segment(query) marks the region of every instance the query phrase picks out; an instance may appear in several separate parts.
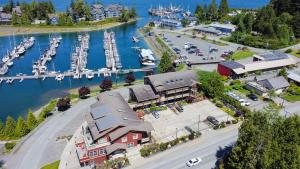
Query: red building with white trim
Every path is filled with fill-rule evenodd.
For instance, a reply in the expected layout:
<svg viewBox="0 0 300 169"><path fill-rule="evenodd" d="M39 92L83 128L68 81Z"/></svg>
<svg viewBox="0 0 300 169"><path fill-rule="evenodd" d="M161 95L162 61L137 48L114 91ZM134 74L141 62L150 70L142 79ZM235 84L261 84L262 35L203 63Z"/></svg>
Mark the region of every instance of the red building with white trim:
<svg viewBox="0 0 300 169"><path fill-rule="evenodd" d="M150 135L153 128L151 124L147 122L145 122L138 118L136 112L133 111L119 93L113 92L103 92L97 98L98 102L92 105L89 112L85 116L86 122L82 126L81 134L80 138L76 138L76 150L80 165L83 166L92 165L96 163L101 163L108 159L120 157L125 155L127 149L150 141Z"/></svg>

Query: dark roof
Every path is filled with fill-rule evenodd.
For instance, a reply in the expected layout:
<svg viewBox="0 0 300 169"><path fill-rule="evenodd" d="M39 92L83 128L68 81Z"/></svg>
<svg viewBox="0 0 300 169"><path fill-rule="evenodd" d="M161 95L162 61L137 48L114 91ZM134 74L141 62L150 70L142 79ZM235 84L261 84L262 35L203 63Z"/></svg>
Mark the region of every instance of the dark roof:
<svg viewBox="0 0 300 169"><path fill-rule="evenodd" d="M285 59L289 57L288 55L280 51L275 51L267 53L258 55L263 58L265 58L263 59L267 61L278 60Z"/></svg>
<svg viewBox="0 0 300 169"><path fill-rule="evenodd" d="M191 71L184 71L180 72L172 72L147 76L144 78L148 78L153 87L155 88L156 92L164 91L174 89L191 86L195 83L197 83L197 77L195 72Z"/></svg>
<svg viewBox="0 0 300 169"><path fill-rule="evenodd" d="M133 92L138 102L142 102L144 101L157 99L159 96L155 94L153 90L150 85L146 85L142 84L140 85L136 85L132 87L129 88L133 91Z"/></svg>
<svg viewBox="0 0 300 169"><path fill-rule="evenodd" d="M120 150L126 150L126 145L124 144L119 143L115 143L111 145L109 145L105 147L107 155L109 155L114 152L114 151L122 149Z"/></svg>
<svg viewBox="0 0 300 169"><path fill-rule="evenodd" d="M221 65L231 69L243 68L244 66L241 64L237 62L233 61L227 61L219 63Z"/></svg>
<svg viewBox="0 0 300 169"><path fill-rule="evenodd" d="M282 76L278 76L280 77L276 77L272 78L259 81L258 83L266 88L270 90L276 90L288 87L290 86L289 82Z"/></svg>
<svg viewBox="0 0 300 169"><path fill-rule="evenodd" d="M89 127L89 129L94 140L98 139L107 134L113 134L114 138L118 138L118 137L122 136L122 132L119 132L119 129L115 130L115 129L120 127L123 128L127 128L126 131L130 131L131 129L135 129L139 131L144 131L149 132L153 130L153 127L145 122L139 119L134 111L130 108L128 104L118 92L113 92L107 91L109 92L104 92L98 95L99 101L91 106L91 110L87 113L85 117Z"/></svg>

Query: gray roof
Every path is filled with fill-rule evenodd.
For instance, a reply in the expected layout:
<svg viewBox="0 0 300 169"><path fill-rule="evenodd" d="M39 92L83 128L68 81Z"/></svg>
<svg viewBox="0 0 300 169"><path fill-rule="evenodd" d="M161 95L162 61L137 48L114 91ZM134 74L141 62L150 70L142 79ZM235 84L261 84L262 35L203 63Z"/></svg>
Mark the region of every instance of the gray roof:
<svg viewBox="0 0 300 169"><path fill-rule="evenodd" d="M184 71L180 72L172 72L147 76L144 78L148 78L153 87L155 88L156 92L164 91L174 89L191 86L195 83L197 83L197 76L195 72L191 71Z"/></svg>
<svg viewBox="0 0 300 169"><path fill-rule="evenodd" d="M197 31L199 31L208 33L217 34L221 34L222 32L212 27L207 27L199 26L194 29Z"/></svg>
<svg viewBox="0 0 300 169"><path fill-rule="evenodd" d="M129 128L125 131L129 131L133 129L140 131L150 132L153 128L152 126L141 120L137 117L136 113L130 108L128 104L119 93L115 92L107 91L109 92L104 92L98 95L99 101L91 106L90 112L86 114L86 120L88 123L89 129L94 140L96 140L107 134L112 134L114 138L117 138L123 135L121 131L120 133L120 129L124 128ZM114 129L121 127L121 128L117 130Z"/></svg>
<svg viewBox="0 0 300 169"><path fill-rule="evenodd" d="M107 155L109 155L115 151L120 149L125 150L126 150L126 145L124 144L119 143L115 143L111 145L109 145L105 147Z"/></svg>
<svg viewBox="0 0 300 169"><path fill-rule="evenodd" d="M155 94L153 90L150 85L146 85L142 84L140 85L136 85L132 87L130 87L130 90L132 90L138 102L141 102L151 100L157 99L159 96Z"/></svg>
<svg viewBox="0 0 300 169"><path fill-rule="evenodd" d="M237 62L233 61L226 61L224 62L218 63L221 65L231 69L243 68L245 66Z"/></svg>
<svg viewBox="0 0 300 169"><path fill-rule="evenodd" d="M261 85L270 90L276 90L288 87L290 86L289 82L282 76L280 76L272 78L259 81L257 82Z"/></svg>
<svg viewBox="0 0 300 169"><path fill-rule="evenodd" d="M289 57L288 55L280 51L275 51L271 52L258 55L259 56L263 58L263 59L267 61L278 60L285 59Z"/></svg>
<svg viewBox="0 0 300 169"><path fill-rule="evenodd" d="M300 83L300 75L296 73L292 72L288 72L288 78L296 82Z"/></svg>

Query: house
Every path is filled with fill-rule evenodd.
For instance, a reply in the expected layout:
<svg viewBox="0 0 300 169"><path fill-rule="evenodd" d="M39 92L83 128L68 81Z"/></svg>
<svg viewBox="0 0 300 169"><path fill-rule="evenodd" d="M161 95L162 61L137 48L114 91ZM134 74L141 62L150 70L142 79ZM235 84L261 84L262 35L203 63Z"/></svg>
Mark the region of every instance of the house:
<svg viewBox="0 0 300 169"><path fill-rule="evenodd" d="M35 19L31 24L35 25L46 24L48 22L45 20L41 20Z"/></svg>
<svg viewBox="0 0 300 169"><path fill-rule="evenodd" d="M245 74L252 73L254 73L258 71L264 71L275 70L283 68L287 66L291 66L295 65L299 62L292 57L288 57L288 58L277 60L257 61L250 63L246 64L242 64L234 61L227 61L219 63L218 66L217 71L218 69L219 74L230 77L234 79L245 76Z"/></svg>
<svg viewBox="0 0 300 169"><path fill-rule="evenodd" d="M52 25L57 25L59 21L59 15L57 14L48 14L49 19L49 23Z"/></svg>
<svg viewBox="0 0 300 169"><path fill-rule="evenodd" d="M137 117L137 113L130 108L128 104L118 92L109 92L100 93L97 98L98 101L90 107L90 111L85 114L85 121L81 129L81 136L76 138L75 143L77 156L80 164L82 166L92 165L96 163L99 164L110 158L123 157L127 149L150 141L150 136L153 129L152 125L148 122L143 121Z"/></svg>
<svg viewBox="0 0 300 169"><path fill-rule="evenodd" d="M105 10L103 6L104 5L99 4L95 4L91 5L91 14L94 22L95 21L100 21L104 19L105 19Z"/></svg>
<svg viewBox="0 0 300 169"><path fill-rule="evenodd" d="M256 81L249 82L246 84L246 88L250 90L254 90L257 93L261 95L266 96L268 93L268 91L273 90L276 94L280 94L284 90L290 86L289 82L282 76L277 76L279 77L274 77L258 81L254 82Z"/></svg>
<svg viewBox="0 0 300 169"><path fill-rule="evenodd" d="M4 12L0 12L0 24L6 24L11 23L12 19L12 15Z"/></svg>
<svg viewBox="0 0 300 169"><path fill-rule="evenodd" d="M172 19L161 19L161 24L159 25L163 28L175 29L179 29L182 28L182 23L180 21Z"/></svg>
<svg viewBox="0 0 300 169"><path fill-rule="evenodd" d="M15 6L17 7L12 8L12 12L18 14L16 15L20 16L22 15L22 11L20 6Z"/></svg>
<svg viewBox="0 0 300 169"><path fill-rule="evenodd" d="M144 79L144 84L136 87L131 87L129 91L131 100L137 102L134 108L136 109L141 108L148 107L152 104L162 104L176 101L184 99L189 96L195 96L198 87L197 76L195 72L191 71L184 71L182 72L172 72L166 73L147 76Z"/></svg>
<svg viewBox="0 0 300 169"><path fill-rule="evenodd" d="M122 6L118 4L112 4L108 6L105 9L105 17L107 18L111 18L120 17L122 13L122 10L128 10Z"/></svg>

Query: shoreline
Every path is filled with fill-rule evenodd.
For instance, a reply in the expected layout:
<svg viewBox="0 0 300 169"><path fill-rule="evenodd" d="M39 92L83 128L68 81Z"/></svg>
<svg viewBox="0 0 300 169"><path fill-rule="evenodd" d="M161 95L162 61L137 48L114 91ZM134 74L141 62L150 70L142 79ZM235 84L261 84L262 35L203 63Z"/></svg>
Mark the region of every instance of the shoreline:
<svg viewBox="0 0 300 169"><path fill-rule="evenodd" d="M124 25L133 23L137 21L139 19L133 19L126 22L116 22L99 25L75 26L27 26L23 26L1 25L0 28L0 37L2 37L14 35L18 35L35 34L39 34L58 33L63 33L82 32L88 32L100 30L108 29Z"/></svg>

